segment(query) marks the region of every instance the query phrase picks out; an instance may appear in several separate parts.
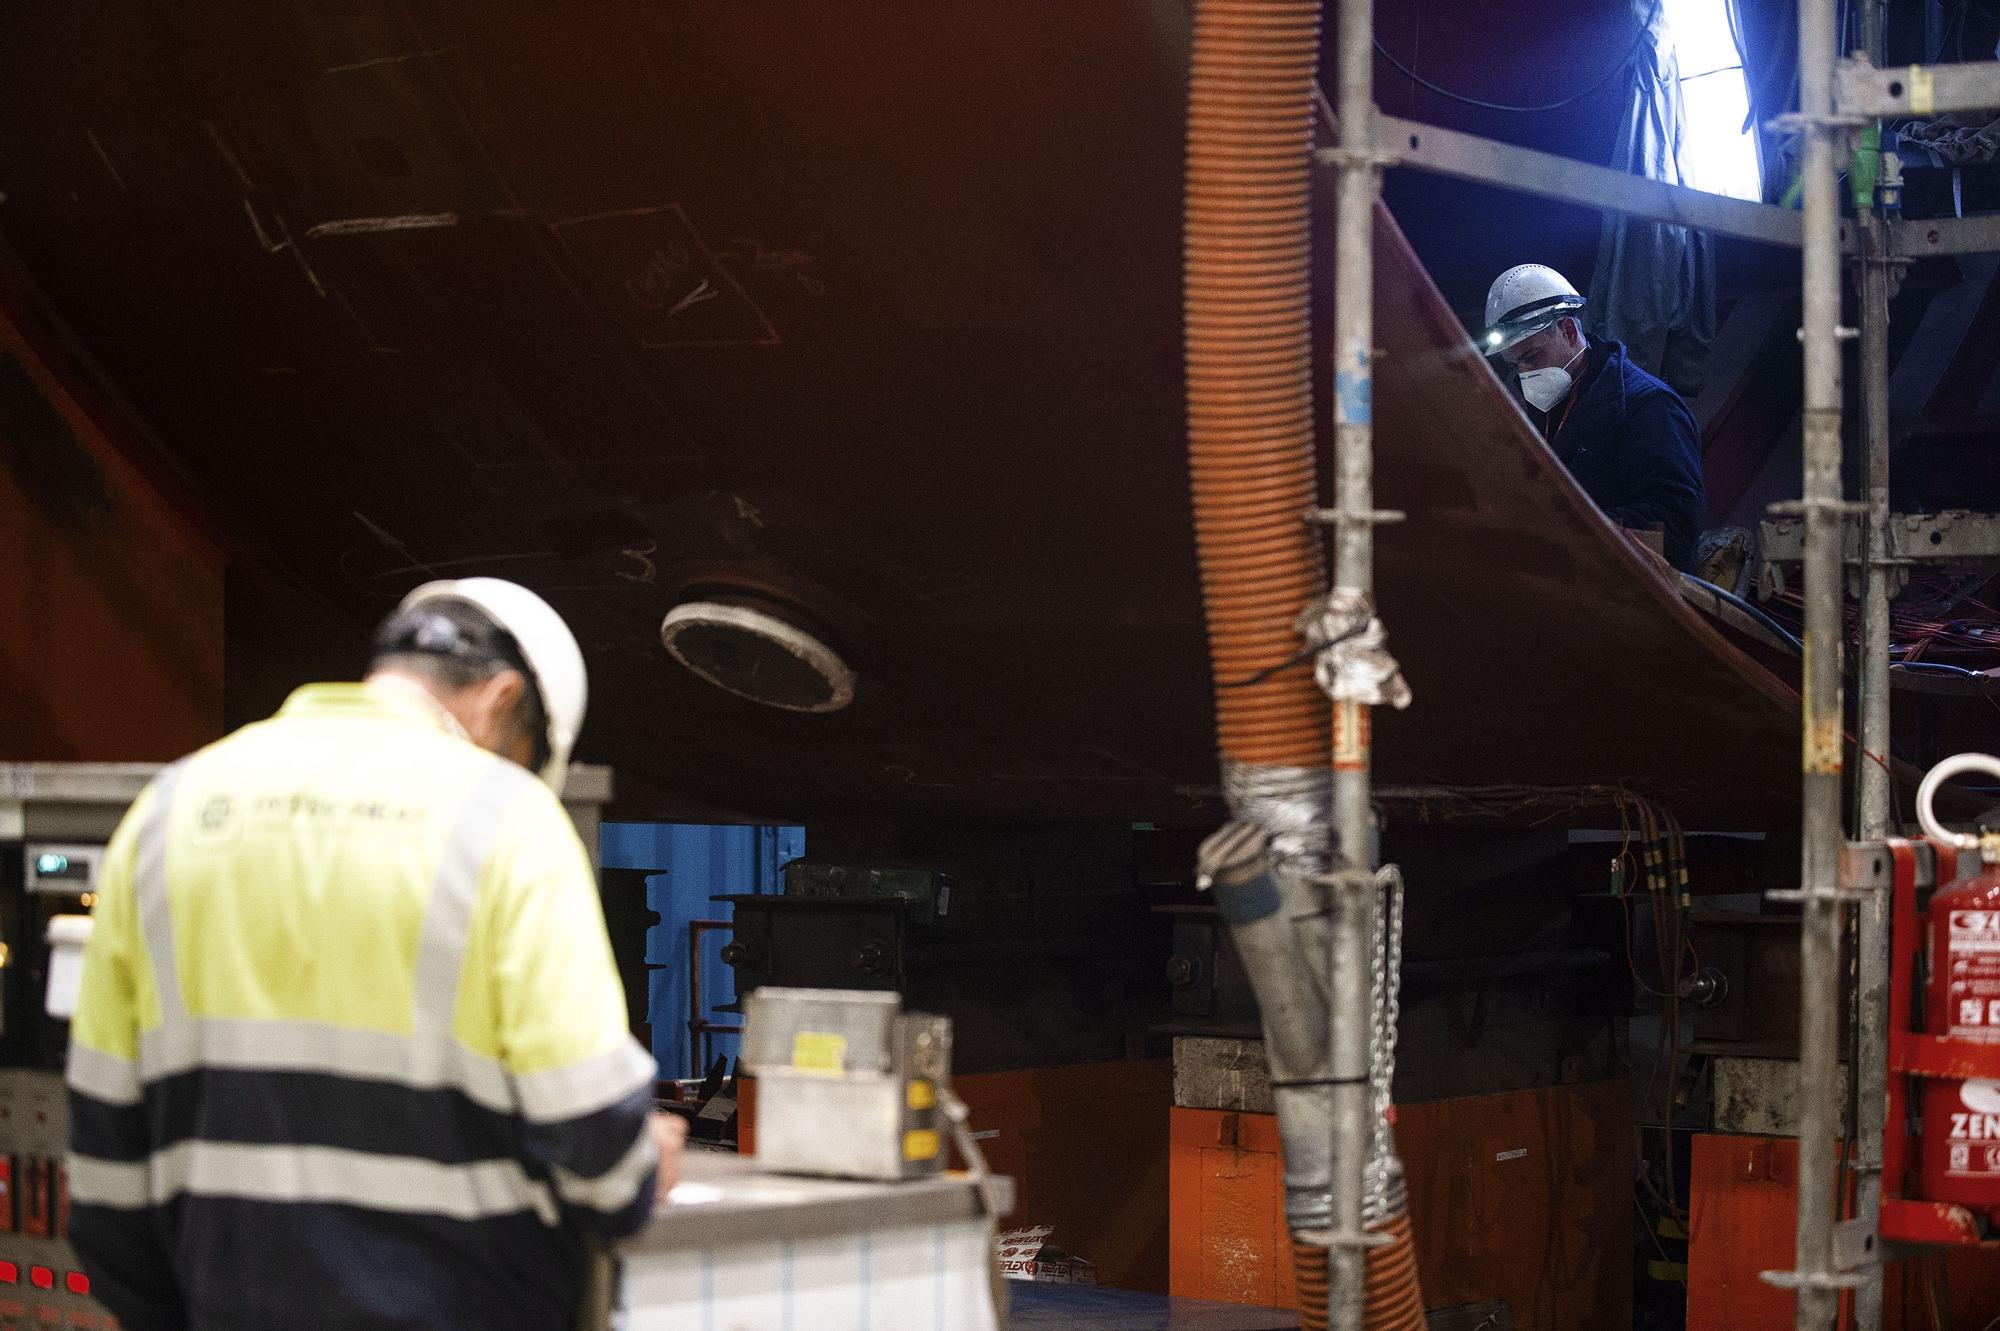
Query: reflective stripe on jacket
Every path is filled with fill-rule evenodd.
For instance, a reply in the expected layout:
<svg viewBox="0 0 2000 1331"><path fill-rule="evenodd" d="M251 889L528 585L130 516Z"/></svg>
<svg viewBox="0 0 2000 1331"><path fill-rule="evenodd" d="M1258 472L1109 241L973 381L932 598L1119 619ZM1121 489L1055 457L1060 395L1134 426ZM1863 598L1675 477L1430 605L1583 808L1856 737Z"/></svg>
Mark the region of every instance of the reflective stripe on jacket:
<svg viewBox="0 0 2000 1331"><path fill-rule="evenodd" d="M357 684L301 688L280 713L166 769L128 813L105 857L70 1053L72 1235L99 1296L128 1328L563 1328L579 1294L581 1237L629 1234L649 1213L656 1158L647 1125L656 1066L627 1032L624 1001L588 860L560 803L529 773L447 734L421 701Z"/></svg>

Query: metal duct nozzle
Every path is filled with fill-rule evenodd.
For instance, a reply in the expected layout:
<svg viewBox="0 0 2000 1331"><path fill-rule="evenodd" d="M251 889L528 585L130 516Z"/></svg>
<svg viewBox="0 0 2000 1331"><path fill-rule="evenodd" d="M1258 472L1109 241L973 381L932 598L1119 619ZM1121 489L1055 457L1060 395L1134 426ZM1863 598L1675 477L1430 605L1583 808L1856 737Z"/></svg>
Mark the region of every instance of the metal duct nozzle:
<svg viewBox="0 0 2000 1331"><path fill-rule="evenodd" d="M1294 1234L1318 1234L1330 1230L1331 1100L1327 1083L1329 1060L1325 924L1316 890L1297 873L1272 867L1271 833L1258 823L1245 819L1229 823L1204 841L1197 856L1198 879L1209 888L1230 931L1258 1001L1285 1165L1287 1223Z"/></svg>
<svg viewBox="0 0 2000 1331"><path fill-rule="evenodd" d="M1204 891L1219 883L1226 887L1237 887L1269 872L1269 834L1258 823L1247 821L1232 821L1203 841L1197 854L1197 887Z"/></svg>

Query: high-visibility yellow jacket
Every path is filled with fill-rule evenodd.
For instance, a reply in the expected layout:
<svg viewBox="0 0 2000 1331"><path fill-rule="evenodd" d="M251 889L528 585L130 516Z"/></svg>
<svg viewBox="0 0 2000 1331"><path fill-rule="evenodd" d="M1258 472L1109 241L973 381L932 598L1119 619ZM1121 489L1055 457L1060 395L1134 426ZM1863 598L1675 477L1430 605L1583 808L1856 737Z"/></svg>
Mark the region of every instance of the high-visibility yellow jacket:
<svg viewBox="0 0 2000 1331"><path fill-rule="evenodd" d="M127 1327L275 1331L279 1328L563 1328L578 1298L583 1237L628 1234L649 1214L656 1154L648 1127L656 1065L627 1032L626 1011L588 859L559 801L530 773L448 734L423 700L360 684L303 687L280 712L166 769L132 808L107 850L70 1047L71 1231L97 1294Z"/></svg>

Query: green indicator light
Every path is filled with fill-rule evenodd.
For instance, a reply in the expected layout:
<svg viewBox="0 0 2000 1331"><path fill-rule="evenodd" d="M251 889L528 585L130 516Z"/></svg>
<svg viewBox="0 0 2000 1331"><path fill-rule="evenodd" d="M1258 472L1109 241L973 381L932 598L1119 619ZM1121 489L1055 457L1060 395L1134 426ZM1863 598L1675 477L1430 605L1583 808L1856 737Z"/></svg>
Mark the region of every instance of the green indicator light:
<svg viewBox="0 0 2000 1331"><path fill-rule="evenodd" d="M55 875L67 872L70 867L70 861L67 856L54 853L42 853L37 860L37 872L42 875Z"/></svg>

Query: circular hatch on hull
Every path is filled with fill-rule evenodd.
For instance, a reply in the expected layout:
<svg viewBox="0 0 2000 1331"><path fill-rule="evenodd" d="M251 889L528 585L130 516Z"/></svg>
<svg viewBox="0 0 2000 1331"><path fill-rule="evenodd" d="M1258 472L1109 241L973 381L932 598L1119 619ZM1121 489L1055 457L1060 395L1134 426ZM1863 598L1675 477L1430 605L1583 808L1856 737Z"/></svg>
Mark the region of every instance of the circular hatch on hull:
<svg viewBox="0 0 2000 1331"><path fill-rule="evenodd" d="M765 705L797 712L822 713L840 710L852 701L856 676L836 652L812 632L770 608L742 600L703 599L679 604L667 613L660 632L667 651L691 672L726 691Z"/></svg>

